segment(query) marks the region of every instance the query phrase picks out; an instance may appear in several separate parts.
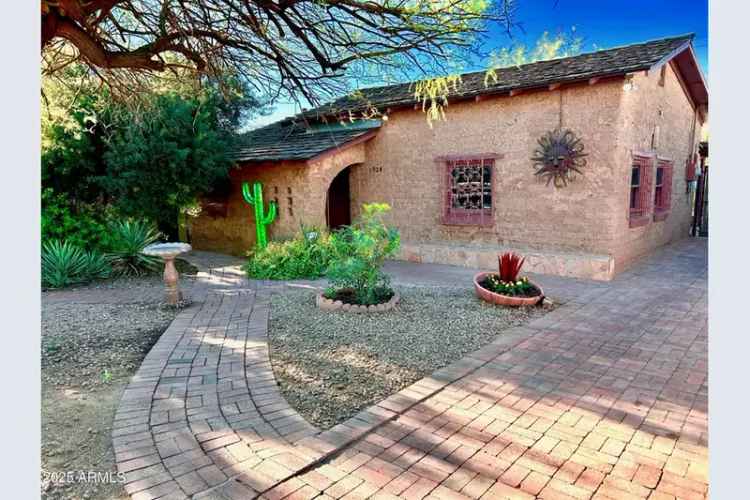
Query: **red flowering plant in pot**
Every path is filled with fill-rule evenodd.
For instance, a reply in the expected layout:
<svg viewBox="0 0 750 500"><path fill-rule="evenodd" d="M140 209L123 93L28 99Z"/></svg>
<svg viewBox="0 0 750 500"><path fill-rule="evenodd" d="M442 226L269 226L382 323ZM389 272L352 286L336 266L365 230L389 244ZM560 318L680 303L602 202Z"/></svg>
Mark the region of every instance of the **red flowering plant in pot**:
<svg viewBox="0 0 750 500"><path fill-rule="evenodd" d="M519 277L525 258L511 252L507 252L498 256L498 273L482 272L475 275L474 280L475 291L482 300L499 305L518 306L534 305L543 299L544 295L541 287L533 283L526 277Z"/></svg>

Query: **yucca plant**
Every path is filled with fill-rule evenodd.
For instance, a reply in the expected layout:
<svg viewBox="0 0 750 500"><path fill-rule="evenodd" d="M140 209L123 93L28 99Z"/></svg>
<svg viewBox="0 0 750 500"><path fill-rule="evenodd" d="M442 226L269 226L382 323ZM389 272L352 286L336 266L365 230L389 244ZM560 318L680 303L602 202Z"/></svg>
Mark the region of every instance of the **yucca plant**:
<svg viewBox="0 0 750 500"><path fill-rule="evenodd" d="M150 222L126 220L111 223L112 236L112 249L108 256L116 273L120 275L133 275L138 276L157 271L160 267L161 261L158 257L145 255L141 252L147 246L157 241L160 236L159 232Z"/></svg>
<svg viewBox="0 0 750 500"><path fill-rule="evenodd" d="M499 277L502 282L516 282L524 262L526 259L510 251L498 256L499 270Z"/></svg>
<svg viewBox="0 0 750 500"><path fill-rule="evenodd" d="M53 240L44 243L42 247L41 261L42 267L41 272L43 285L52 288L60 288L74 284L82 281L82 273L85 267L85 259L83 250L76 246L65 241Z"/></svg>
<svg viewBox="0 0 750 500"><path fill-rule="evenodd" d="M109 258L105 255L96 251L83 251L83 258L85 265L85 269L84 273L87 280L102 279L109 277L112 273L112 265Z"/></svg>
<svg viewBox="0 0 750 500"><path fill-rule="evenodd" d="M91 251L85 251L79 247L66 241L52 240L43 244L41 257L42 269L42 282L45 287L54 288L59 288L96 279L106 278L110 274L111 268L109 261L104 255Z"/></svg>

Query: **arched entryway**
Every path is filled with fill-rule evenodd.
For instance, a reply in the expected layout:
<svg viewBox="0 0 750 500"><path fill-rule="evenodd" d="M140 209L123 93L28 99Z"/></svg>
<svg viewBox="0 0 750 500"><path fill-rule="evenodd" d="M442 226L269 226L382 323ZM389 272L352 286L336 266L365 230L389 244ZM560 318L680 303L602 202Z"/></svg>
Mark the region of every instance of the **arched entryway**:
<svg viewBox="0 0 750 500"><path fill-rule="evenodd" d="M327 193L326 208L326 222L329 229L334 230L346 225L351 225L350 192L350 167L347 167L337 174L331 183Z"/></svg>

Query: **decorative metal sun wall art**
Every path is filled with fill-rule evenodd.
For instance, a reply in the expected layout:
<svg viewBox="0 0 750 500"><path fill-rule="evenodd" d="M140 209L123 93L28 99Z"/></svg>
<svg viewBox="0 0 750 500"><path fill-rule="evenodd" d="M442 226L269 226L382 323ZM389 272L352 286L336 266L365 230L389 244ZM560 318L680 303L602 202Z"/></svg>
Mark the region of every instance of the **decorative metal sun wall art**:
<svg viewBox="0 0 750 500"><path fill-rule="evenodd" d="M561 187L565 186L574 179L576 173L582 174L581 169L586 166L586 162L583 142L570 130L557 128L548 132L538 140L538 146L534 151L534 155L531 159L536 170L535 175L547 180L546 185L553 181L555 187Z"/></svg>

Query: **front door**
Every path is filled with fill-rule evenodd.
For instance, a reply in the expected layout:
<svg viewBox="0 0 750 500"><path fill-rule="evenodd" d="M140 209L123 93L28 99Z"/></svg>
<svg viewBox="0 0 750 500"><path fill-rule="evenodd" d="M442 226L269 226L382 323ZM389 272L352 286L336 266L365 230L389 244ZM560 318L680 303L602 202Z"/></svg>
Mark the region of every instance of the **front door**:
<svg viewBox="0 0 750 500"><path fill-rule="evenodd" d="M351 225L350 204L349 179L349 168L346 168L337 175L332 182L328 190L327 211L327 223L330 230L334 230L346 225Z"/></svg>

